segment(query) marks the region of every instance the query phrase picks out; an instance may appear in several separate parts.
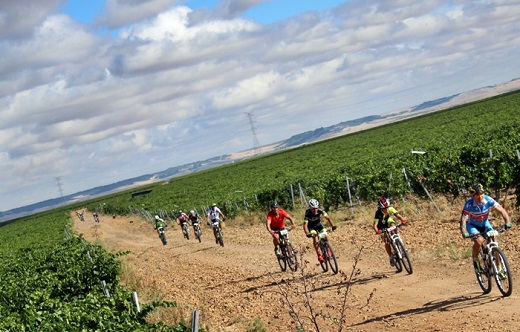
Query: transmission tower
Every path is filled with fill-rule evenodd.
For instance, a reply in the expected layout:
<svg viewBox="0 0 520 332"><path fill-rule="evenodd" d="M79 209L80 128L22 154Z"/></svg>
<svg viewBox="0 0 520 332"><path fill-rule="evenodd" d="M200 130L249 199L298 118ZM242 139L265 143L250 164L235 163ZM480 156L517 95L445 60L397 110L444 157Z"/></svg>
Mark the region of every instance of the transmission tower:
<svg viewBox="0 0 520 332"><path fill-rule="evenodd" d="M248 118L248 121L250 125L250 129L253 137L254 151L254 155L256 155L260 153L261 152L260 145L257 138L256 134L256 130L254 124L253 116L252 112L247 112L245 113Z"/></svg>
<svg viewBox="0 0 520 332"><path fill-rule="evenodd" d="M63 203L65 202L64 195L63 197L63 192L61 180L61 177L55 177L56 183L57 181L57 185L59 192L59 193Z"/></svg>

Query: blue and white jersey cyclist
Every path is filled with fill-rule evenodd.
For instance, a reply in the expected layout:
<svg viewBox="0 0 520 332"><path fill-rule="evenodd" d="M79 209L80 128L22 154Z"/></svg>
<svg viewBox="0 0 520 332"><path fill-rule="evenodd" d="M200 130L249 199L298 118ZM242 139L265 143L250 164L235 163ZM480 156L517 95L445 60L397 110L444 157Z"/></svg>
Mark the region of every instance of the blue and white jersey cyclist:
<svg viewBox="0 0 520 332"><path fill-rule="evenodd" d="M483 186L479 183L476 183L469 188L468 192L472 195L465 203L462 211L461 222L461 232L464 238L471 237L473 240L473 248L472 255L475 267L478 268L478 255L484 239L481 234L493 230L493 227L489 220L489 215L491 210L494 209L501 213L506 228L510 228L511 226L510 218L506 210L497 202L491 197L485 194Z"/></svg>

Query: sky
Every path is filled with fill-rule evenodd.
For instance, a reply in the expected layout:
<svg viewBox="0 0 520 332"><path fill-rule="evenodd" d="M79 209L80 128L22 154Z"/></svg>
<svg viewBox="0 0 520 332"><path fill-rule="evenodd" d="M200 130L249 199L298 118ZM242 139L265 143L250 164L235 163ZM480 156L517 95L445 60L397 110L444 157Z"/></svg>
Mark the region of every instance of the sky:
<svg viewBox="0 0 520 332"><path fill-rule="evenodd" d="M428 101L486 86L507 82L520 76L520 2L516 0L437 1L395 0L195 0L1 0L0 8L0 211L4 211L196 161L253 148L255 144L266 145L303 132L366 116L398 111Z"/></svg>

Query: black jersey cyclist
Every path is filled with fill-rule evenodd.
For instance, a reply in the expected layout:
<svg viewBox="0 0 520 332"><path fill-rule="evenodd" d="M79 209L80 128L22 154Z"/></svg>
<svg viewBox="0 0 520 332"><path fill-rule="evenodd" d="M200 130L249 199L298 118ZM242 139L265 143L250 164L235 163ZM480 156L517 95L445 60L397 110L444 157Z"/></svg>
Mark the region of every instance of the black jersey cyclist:
<svg viewBox="0 0 520 332"><path fill-rule="evenodd" d="M312 229L318 233L320 233L324 228L322 221L322 217L326 219L332 228L332 230L337 229L329 215L323 210L319 206L319 202L315 199L310 199L308 203L309 209L306 210L304 217L304 230L307 236L313 238L313 244L319 261L321 262L325 261L320 252L319 247L318 237L311 234Z"/></svg>

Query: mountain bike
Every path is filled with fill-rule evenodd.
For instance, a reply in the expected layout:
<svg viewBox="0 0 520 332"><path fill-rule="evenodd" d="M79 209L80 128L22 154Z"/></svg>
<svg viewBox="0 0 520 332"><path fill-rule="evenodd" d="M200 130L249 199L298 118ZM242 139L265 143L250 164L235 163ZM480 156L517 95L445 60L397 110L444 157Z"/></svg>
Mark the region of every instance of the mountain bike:
<svg viewBox="0 0 520 332"><path fill-rule="evenodd" d="M189 232L188 223L186 222L182 222L184 223L181 223L182 232L185 239L189 240Z"/></svg>
<svg viewBox="0 0 520 332"><path fill-rule="evenodd" d="M392 254L394 259L395 265L397 272L401 272L404 267L408 274L412 274L413 270L410 258L404 242L401 237L397 230L398 227L401 227L402 224L397 224L383 230L391 245L392 249Z"/></svg>
<svg viewBox="0 0 520 332"><path fill-rule="evenodd" d="M500 291L504 297L510 296L513 288L511 271L506 257L495 239L500 233L505 231L504 227L497 230L492 230L480 234L485 240L481 247L479 255L479 266L474 266L474 268L478 283L485 294L489 293L492 288L492 279L493 277Z"/></svg>
<svg viewBox="0 0 520 332"><path fill-rule="evenodd" d="M162 245L166 245L167 244L167 240L166 239L164 227L160 227L158 228L159 232L159 238L160 238L162 243L164 244Z"/></svg>
<svg viewBox="0 0 520 332"><path fill-rule="evenodd" d="M278 262L282 271L286 271L288 265L291 271L296 271L298 267L298 262L297 255L292 244L289 239L289 233L290 229L284 229L275 231L279 234L279 243L280 253L277 257Z"/></svg>
<svg viewBox="0 0 520 332"><path fill-rule="evenodd" d="M194 231L194 233L196 238L199 242L199 243L201 242L202 230L201 230L199 222L196 222L192 223L192 224Z"/></svg>
<svg viewBox="0 0 520 332"><path fill-rule="evenodd" d="M327 238L328 232L327 228L323 228L318 234L315 230L311 230L310 233L311 235L319 237L319 248L324 259L322 263L320 260L320 264L324 272L328 271L329 266L334 274L338 274L338 267L336 257L333 250L331 245Z"/></svg>
<svg viewBox="0 0 520 332"><path fill-rule="evenodd" d="M214 230L215 237L216 243L223 247L224 247L224 243L223 234L220 225L220 221L218 220L216 220L211 222L211 225Z"/></svg>

